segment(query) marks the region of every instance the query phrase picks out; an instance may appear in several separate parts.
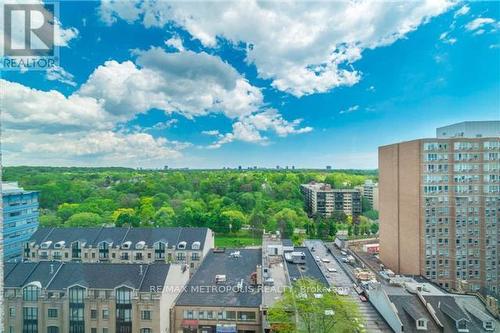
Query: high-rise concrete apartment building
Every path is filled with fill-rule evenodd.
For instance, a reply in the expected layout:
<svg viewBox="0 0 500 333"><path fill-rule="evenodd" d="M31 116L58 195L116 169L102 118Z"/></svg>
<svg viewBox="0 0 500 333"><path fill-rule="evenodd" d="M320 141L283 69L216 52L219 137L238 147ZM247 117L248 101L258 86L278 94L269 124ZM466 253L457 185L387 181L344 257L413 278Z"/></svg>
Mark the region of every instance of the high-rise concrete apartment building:
<svg viewBox="0 0 500 333"><path fill-rule="evenodd" d="M39 193L36 191L27 191L18 186L17 182L2 182L1 192L3 200L3 250L4 260L7 261L21 258L23 243L27 241L36 230L38 226L39 209L38 199Z"/></svg>
<svg viewBox="0 0 500 333"><path fill-rule="evenodd" d="M422 275L447 289L477 291L498 297L500 281L500 237L500 137L476 137L472 138L461 137L422 139L379 147L380 229L380 257L384 264L397 273Z"/></svg>
<svg viewBox="0 0 500 333"><path fill-rule="evenodd" d="M359 190L355 189L334 189L328 184L311 182L310 184L301 184L301 191L304 196L305 203L308 214L312 216L317 214L326 217L331 216L334 211L342 211L349 216L356 216L361 214L361 194Z"/></svg>

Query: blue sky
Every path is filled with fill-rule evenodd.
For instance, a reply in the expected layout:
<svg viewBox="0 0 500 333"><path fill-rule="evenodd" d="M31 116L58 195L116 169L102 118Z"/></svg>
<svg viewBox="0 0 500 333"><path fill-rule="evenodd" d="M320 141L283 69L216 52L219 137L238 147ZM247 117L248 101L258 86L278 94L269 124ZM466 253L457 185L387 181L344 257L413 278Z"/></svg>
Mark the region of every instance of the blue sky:
<svg viewBox="0 0 500 333"><path fill-rule="evenodd" d="M321 3L304 2L292 4L247 1L235 3L100 2L64 2L60 4L60 67L48 72L2 72L3 105L3 158L5 164L159 167L217 167L294 165L298 167L377 168L377 146L394 142L434 136L436 127L465 120L500 119L500 2L451 2L445 1L354 3L344 2Z"/></svg>

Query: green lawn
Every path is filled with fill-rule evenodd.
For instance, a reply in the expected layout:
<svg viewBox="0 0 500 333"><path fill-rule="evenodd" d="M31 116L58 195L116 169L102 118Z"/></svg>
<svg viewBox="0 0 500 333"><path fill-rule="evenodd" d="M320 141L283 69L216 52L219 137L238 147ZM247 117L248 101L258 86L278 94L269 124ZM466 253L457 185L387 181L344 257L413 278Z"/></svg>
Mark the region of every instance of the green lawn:
<svg viewBox="0 0 500 333"><path fill-rule="evenodd" d="M228 235L215 235L215 247L225 247L229 248L234 247L259 246L262 244L262 239L258 236L255 238L245 235L246 236Z"/></svg>

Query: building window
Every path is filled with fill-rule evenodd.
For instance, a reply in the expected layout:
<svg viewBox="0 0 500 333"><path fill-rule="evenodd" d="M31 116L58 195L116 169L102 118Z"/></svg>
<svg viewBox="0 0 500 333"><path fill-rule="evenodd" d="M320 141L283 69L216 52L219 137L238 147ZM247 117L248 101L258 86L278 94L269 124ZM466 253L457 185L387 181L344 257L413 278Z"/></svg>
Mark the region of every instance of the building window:
<svg viewBox="0 0 500 333"><path fill-rule="evenodd" d="M81 247L80 242L76 241L78 242L74 242L71 244L72 254L72 258L75 259L80 259L81 257Z"/></svg>
<svg viewBox="0 0 500 333"><path fill-rule="evenodd" d="M10 307L9 310L9 318L15 318L16 316L16 308L12 307Z"/></svg>
<svg viewBox="0 0 500 333"><path fill-rule="evenodd" d="M98 313L99 312L95 309L91 309L90 311L91 317L91 319L97 319Z"/></svg>
<svg viewBox="0 0 500 333"><path fill-rule="evenodd" d="M152 333L152 329L150 328L142 328L140 331L140 333Z"/></svg>
<svg viewBox="0 0 500 333"><path fill-rule="evenodd" d="M48 318L57 318L58 316L58 309L50 308L48 310Z"/></svg>
<svg viewBox="0 0 500 333"><path fill-rule="evenodd" d="M234 311L225 311L225 318L223 319L228 320L236 320L236 312Z"/></svg>
<svg viewBox="0 0 500 333"><path fill-rule="evenodd" d="M26 242L24 245L24 254L26 258L29 258L31 250L30 247L29 242Z"/></svg>
<svg viewBox="0 0 500 333"><path fill-rule="evenodd" d="M40 292L40 288L34 285L31 285L24 288L23 289L23 300L26 301L38 301L39 296Z"/></svg>
<svg viewBox="0 0 500 333"><path fill-rule="evenodd" d="M99 245L99 259L108 259L109 257L109 244L106 242L101 242Z"/></svg>
<svg viewBox="0 0 500 333"><path fill-rule="evenodd" d="M91 328L91 333L97 333L97 328Z"/></svg>
<svg viewBox="0 0 500 333"><path fill-rule="evenodd" d="M200 259L200 257L199 253L195 252L193 252L191 256L191 260L194 261L199 261Z"/></svg>
<svg viewBox="0 0 500 333"><path fill-rule="evenodd" d="M421 319L417 320L417 329L422 330L426 330L427 328L427 321L424 319Z"/></svg>
<svg viewBox="0 0 500 333"><path fill-rule="evenodd" d="M251 312L241 311L239 312L238 313L238 320L241 321L254 321L256 320L256 316L255 312Z"/></svg>
<svg viewBox="0 0 500 333"><path fill-rule="evenodd" d="M102 331L102 333L108 333L108 328L103 328Z"/></svg>
<svg viewBox="0 0 500 333"><path fill-rule="evenodd" d="M102 312L102 318L106 320L109 319L109 309L103 309Z"/></svg>
<svg viewBox="0 0 500 333"><path fill-rule="evenodd" d="M183 315L184 315L184 319L196 319L196 312L192 310L184 310Z"/></svg>
<svg viewBox="0 0 500 333"><path fill-rule="evenodd" d="M49 326L47 329L47 333L59 333L59 328L56 326Z"/></svg>
<svg viewBox="0 0 500 333"><path fill-rule="evenodd" d="M125 287L121 287L116 290L116 333L132 333L132 290Z"/></svg>
<svg viewBox="0 0 500 333"><path fill-rule="evenodd" d="M178 252L177 255L177 261L185 261L186 257L185 253L181 252Z"/></svg>
<svg viewBox="0 0 500 333"><path fill-rule="evenodd" d="M34 307L24 307L23 310L23 333L38 333L38 308Z"/></svg>
<svg viewBox="0 0 500 333"><path fill-rule="evenodd" d="M149 310L142 310L141 313L141 320L151 320L151 311Z"/></svg>
<svg viewBox="0 0 500 333"><path fill-rule="evenodd" d="M84 303L85 289L81 287L77 286L69 289L69 333L85 333L84 310Z"/></svg>

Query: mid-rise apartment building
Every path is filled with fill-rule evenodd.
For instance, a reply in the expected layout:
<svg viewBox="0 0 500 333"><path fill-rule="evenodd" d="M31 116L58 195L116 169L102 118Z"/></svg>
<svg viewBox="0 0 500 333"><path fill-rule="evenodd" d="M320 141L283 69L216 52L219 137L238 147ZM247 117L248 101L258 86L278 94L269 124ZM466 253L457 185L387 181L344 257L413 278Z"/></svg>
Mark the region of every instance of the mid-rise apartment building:
<svg viewBox="0 0 500 333"><path fill-rule="evenodd" d="M6 265L4 290L5 296L5 333L37 333L41 332L54 333L143 333L168 332L170 325L169 313L175 299L190 276L183 265L167 264L129 264L41 262L37 263L10 263Z"/></svg>
<svg viewBox="0 0 500 333"><path fill-rule="evenodd" d="M32 235L37 229L39 221L39 205L38 200L39 196L39 192L35 191L27 191L20 187L17 182L2 182L1 190L3 205L3 249L4 261L13 261L21 258L22 254L23 245Z"/></svg>
<svg viewBox="0 0 500 333"><path fill-rule="evenodd" d="M179 227L165 228L137 228L101 227L99 228L39 228L25 244L24 249L24 260L33 262L44 261L76 261L89 263L98 262L121 263L149 263L158 262L187 264L192 272L197 269L205 255L214 247L214 234L210 228L183 228Z"/></svg>
<svg viewBox="0 0 500 333"><path fill-rule="evenodd" d="M176 300L173 312L173 333L195 333L238 332L253 333L262 332L261 306L262 294L261 287L261 272L262 249L228 249L224 250L214 250L209 253L195 274L191 278L184 291Z"/></svg>
<svg viewBox="0 0 500 333"><path fill-rule="evenodd" d="M330 217L334 211L340 211L349 216L356 216L362 213L361 200L361 192L356 189L334 189L328 184L312 182L310 184L301 184L301 191L304 196L306 209L310 216L319 215L326 217Z"/></svg>
<svg viewBox="0 0 500 333"><path fill-rule="evenodd" d="M373 209L378 211L379 209L379 196L378 183L377 183L370 179L369 179L365 181L365 183L360 187L362 188L362 192L361 193L363 197L367 199Z"/></svg>
<svg viewBox="0 0 500 333"><path fill-rule="evenodd" d="M483 137L470 138L462 137L422 139L379 147L380 227L380 257L384 264L397 273L422 275L446 289L476 291L498 297L500 282L500 241L499 237L500 219L500 137Z"/></svg>

